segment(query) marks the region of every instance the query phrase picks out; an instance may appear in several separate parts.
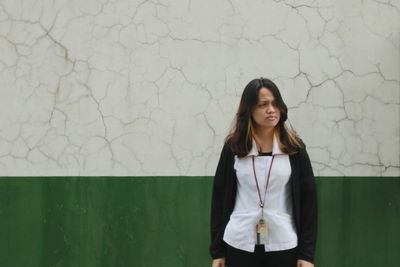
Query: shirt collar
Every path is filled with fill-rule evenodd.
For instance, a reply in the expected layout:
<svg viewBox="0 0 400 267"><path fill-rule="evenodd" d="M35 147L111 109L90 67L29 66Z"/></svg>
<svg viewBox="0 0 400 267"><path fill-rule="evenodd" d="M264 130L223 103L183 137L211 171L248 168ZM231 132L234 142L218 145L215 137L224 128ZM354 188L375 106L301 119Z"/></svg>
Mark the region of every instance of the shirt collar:
<svg viewBox="0 0 400 267"><path fill-rule="evenodd" d="M272 155L283 154L284 154L280 149L278 143L276 135L274 133L273 138L273 148ZM250 151L245 157L254 156L259 156L259 154L256 142L254 138L252 138L252 147Z"/></svg>

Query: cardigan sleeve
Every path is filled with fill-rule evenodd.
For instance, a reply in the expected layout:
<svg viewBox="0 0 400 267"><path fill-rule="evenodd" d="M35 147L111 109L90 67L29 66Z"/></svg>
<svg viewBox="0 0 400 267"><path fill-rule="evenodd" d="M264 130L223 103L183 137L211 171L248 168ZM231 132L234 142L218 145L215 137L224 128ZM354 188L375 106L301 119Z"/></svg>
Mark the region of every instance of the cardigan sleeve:
<svg viewBox="0 0 400 267"><path fill-rule="evenodd" d="M210 254L213 259L225 257L226 251L226 244L223 240L224 228L224 224L223 211L225 203L225 193L228 167L229 159L229 153L227 145L224 145L220 157L217 167L213 182L212 190L211 207L211 243L209 247Z"/></svg>
<svg viewBox="0 0 400 267"><path fill-rule="evenodd" d="M317 209L318 211L317 202L317 192L316 185L311 163L305 146L303 143L303 148L300 152L300 189L301 205L300 210L301 214L300 223L299 244L298 248L299 258L313 263L315 251L317 234Z"/></svg>

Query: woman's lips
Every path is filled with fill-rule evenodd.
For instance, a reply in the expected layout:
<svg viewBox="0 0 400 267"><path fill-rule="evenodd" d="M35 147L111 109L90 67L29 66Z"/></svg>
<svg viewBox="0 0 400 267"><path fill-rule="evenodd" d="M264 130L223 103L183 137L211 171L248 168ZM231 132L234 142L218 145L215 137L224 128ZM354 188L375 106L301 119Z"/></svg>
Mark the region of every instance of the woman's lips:
<svg viewBox="0 0 400 267"><path fill-rule="evenodd" d="M266 118L271 121L272 121L276 119L276 117L274 116L270 116Z"/></svg>

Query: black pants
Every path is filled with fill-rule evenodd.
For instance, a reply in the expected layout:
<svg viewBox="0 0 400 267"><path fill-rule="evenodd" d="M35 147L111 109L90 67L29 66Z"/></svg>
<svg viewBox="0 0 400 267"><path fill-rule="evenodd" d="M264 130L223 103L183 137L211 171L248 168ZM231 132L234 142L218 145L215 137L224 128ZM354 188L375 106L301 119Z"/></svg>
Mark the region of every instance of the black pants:
<svg viewBox="0 0 400 267"><path fill-rule="evenodd" d="M267 252L265 250L264 245L256 245L255 252L249 252L237 249L228 245L227 249L226 260L228 267L296 267L297 261L297 248L287 250Z"/></svg>

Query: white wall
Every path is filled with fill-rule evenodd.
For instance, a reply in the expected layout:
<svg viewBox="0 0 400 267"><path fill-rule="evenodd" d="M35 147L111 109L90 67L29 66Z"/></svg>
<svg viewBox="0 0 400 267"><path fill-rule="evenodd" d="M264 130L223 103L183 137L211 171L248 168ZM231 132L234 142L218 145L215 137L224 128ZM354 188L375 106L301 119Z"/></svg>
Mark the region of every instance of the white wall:
<svg viewBox="0 0 400 267"><path fill-rule="evenodd" d="M399 90L400 1L345 0L331 1L239 1L191 0L187 1L75 0L44 1L0 0L0 175L214 175L223 140L233 118L244 86L252 79L261 76L270 78L278 84L289 107L289 121L306 143L316 174L321 176L354 175L379 176L400 175Z"/></svg>

